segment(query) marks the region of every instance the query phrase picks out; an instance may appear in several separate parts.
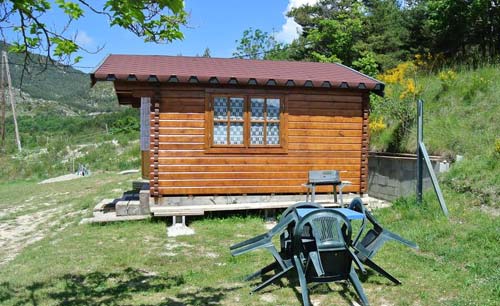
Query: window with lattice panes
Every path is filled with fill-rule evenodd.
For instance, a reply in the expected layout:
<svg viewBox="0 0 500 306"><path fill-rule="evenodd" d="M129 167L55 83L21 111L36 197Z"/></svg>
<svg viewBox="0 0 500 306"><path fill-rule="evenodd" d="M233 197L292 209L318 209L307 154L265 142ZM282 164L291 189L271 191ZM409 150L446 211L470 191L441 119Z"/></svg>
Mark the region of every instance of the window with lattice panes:
<svg viewBox="0 0 500 306"><path fill-rule="evenodd" d="M280 97L223 95L211 95L212 129L210 140L211 147L238 147L242 148L275 147L281 147L283 140L283 129L282 125L283 109L283 99Z"/></svg>

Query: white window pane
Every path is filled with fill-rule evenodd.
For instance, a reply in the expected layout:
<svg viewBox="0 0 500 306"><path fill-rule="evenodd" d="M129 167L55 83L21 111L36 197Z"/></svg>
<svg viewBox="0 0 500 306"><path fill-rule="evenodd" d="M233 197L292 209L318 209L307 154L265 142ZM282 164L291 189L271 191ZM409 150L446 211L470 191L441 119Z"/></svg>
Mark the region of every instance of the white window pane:
<svg viewBox="0 0 500 306"><path fill-rule="evenodd" d="M263 120L264 118L264 106L265 100L262 98L251 98L251 120Z"/></svg>
<svg viewBox="0 0 500 306"><path fill-rule="evenodd" d="M250 143L256 145L263 145L264 143L264 124L262 123L251 123L250 134Z"/></svg>
<svg viewBox="0 0 500 306"><path fill-rule="evenodd" d="M269 123L267 124L266 135L267 133L266 141L268 145L279 145L280 143L280 128L279 123Z"/></svg>
<svg viewBox="0 0 500 306"><path fill-rule="evenodd" d="M223 97L215 97L214 100L214 118L217 119L226 119L227 117L227 98Z"/></svg>
<svg viewBox="0 0 500 306"><path fill-rule="evenodd" d="M267 119L272 120L279 120L280 112L280 99L267 99Z"/></svg>
<svg viewBox="0 0 500 306"><path fill-rule="evenodd" d="M230 116L231 120L242 120L243 118L244 103L244 99L242 98L230 98Z"/></svg>
<svg viewBox="0 0 500 306"><path fill-rule="evenodd" d="M233 145L238 145L243 144L244 137L243 132L243 123L230 122L230 144Z"/></svg>
<svg viewBox="0 0 500 306"><path fill-rule="evenodd" d="M225 122L216 122L214 123L213 140L213 144L218 145L222 145L227 144L227 123Z"/></svg>

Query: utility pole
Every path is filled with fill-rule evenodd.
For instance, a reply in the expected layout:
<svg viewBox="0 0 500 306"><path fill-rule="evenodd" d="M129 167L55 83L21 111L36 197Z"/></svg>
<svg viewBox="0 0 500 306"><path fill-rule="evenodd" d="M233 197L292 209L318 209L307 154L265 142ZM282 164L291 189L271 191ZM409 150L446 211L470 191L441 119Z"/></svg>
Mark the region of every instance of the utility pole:
<svg viewBox="0 0 500 306"><path fill-rule="evenodd" d="M2 51L2 61L4 62L7 79L9 94L11 104L14 123L15 133L17 146L20 153L22 151L19 133L18 129L16 113L15 106L15 102L14 97L12 91L12 85L9 67L7 52L6 51Z"/></svg>
<svg viewBox="0 0 500 306"><path fill-rule="evenodd" d="M0 132L1 136L1 145L0 147L2 151L5 149L5 115L6 101L5 97L4 78L4 71L5 73L4 66L4 62L3 57L2 55L1 64L1 77L0 86L1 106L1 128Z"/></svg>

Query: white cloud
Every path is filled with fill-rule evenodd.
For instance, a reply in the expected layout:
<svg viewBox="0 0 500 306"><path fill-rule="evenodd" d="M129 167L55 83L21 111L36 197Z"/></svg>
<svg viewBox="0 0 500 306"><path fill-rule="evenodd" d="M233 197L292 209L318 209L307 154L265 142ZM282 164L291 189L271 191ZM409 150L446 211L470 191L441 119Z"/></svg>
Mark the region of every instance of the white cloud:
<svg viewBox="0 0 500 306"><path fill-rule="evenodd" d="M293 18L287 17L286 15L292 8L296 8L307 4L312 5L316 4L320 0L290 0L287 7L283 14L285 18L285 22L282 26L281 30L276 34L276 40L283 42L288 43L292 42L295 38L299 37L301 30L301 26L295 22Z"/></svg>
<svg viewBox="0 0 500 306"><path fill-rule="evenodd" d="M84 31L80 31L76 33L75 42L79 45L84 47L88 47L92 45L94 41L92 37L91 37Z"/></svg>

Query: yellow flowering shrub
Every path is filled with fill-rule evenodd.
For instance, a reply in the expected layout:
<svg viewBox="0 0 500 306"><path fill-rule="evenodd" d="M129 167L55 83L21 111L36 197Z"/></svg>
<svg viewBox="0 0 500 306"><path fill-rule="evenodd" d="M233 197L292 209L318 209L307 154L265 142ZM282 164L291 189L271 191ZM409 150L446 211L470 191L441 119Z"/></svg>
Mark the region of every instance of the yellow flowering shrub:
<svg viewBox="0 0 500 306"><path fill-rule="evenodd" d="M370 122L369 126L370 130L377 137L383 135L382 131L388 129L387 121L392 131L394 143L390 144L397 148L403 145L399 141L404 140L409 133L414 123L416 115L416 101L423 88L416 83L415 78L418 68L413 62L403 62L394 68L389 70L384 73L377 76L378 79L386 83L385 97L382 103L374 103L372 107L372 112L374 120Z"/></svg>
<svg viewBox="0 0 500 306"><path fill-rule="evenodd" d="M369 126L370 132L374 134L382 131L387 128L387 126L384 121L383 117L379 117L372 120L372 118L370 118Z"/></svg>
<svg viewBox="0 0 500 306"><path fill-rule="evenodd" d="M442 64L445 58L443 53L438 53L434 55L428 52L429 53L423 54L416 54L413 62L418 69L431 70L437 66L438 68L440 64Z"/></svg>
<svg viewBox="0 0 500 306"><path fill-rule="evenodd" d="M457 76L456 72L455 72L452 70L446 70L448 71L443 71L439 73L438 78L443 82L448 82L456 80Z"/></svg>
<svg viewBox="0 0 500 306"><path fill-rule="evenodd" d="M387 72L378 75L377 78L383 82L387 84L396 84L401 83L405 80L408 73L409 72L414 71L416 67L415 66L412 62L403 62L396 67L387 71Z"/></svg>
<svg viewBox="0 0 500 306"><path fill-rule="evenodd" d="M456 79L457 77L457 73L452 70L445 70L447 71L442 71L438 74L438 78L441 82L442 87L444 91L448 90Z"/></svg>
<svg viewBox="0 0 500 306"><path fill-rule="evenodd" d="M416 96L420 93L422 89L420 86L416 86L414 79L407 79L406 82L405 86L401 93L399 97L400 99L404 99L408 97L414 98Z"/></svg>

